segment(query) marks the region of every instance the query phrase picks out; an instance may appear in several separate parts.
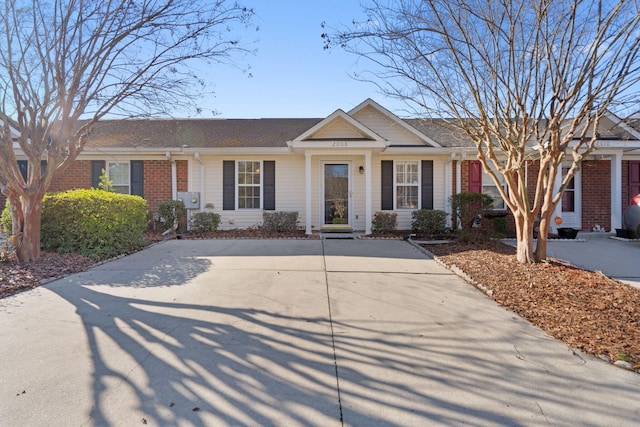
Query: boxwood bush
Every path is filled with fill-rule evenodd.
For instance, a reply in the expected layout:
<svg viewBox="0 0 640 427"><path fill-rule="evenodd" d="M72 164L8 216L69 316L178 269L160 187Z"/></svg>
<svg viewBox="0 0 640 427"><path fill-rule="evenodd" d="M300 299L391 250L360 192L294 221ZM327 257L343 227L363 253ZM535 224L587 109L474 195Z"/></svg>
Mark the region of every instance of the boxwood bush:
<svg viewBox="0 0 640 427"><path fill-rule="evenodd" d="M377 233L387 233L395 231L397 227L397 213L385 212L379 211L374 214L372 221L372 232Z"/></svg>
<svg viewBox="0 0 640 427"><path fill-rule="evenodd" d="M197 212L191 216L190 223L190 228L192 232L197 233L208 233L217 231L219 225L221 220L220 214L211 212Z"/></svg>
<svg viewBox="0 0 640 427"><path fill-rule="evenodd" d="M436 235L444 233L446 229L446 221L447 213L440 210L420 209L412 212L412 232L422 235Z"/></svg>
<svg viewBox="0 0 640 427"><path fill-rule="evenodd" d="M263 211L263 222L262 229L267 233L292 233L296 231L298 222L298 212L294 211Z"/></svg>
<svg viewBox="0 0 640 427"><path fill-rule="evenodd" d="M145 246L145 232L147 228L147 209L145 200L141 197L121 194L94 189L79 189L45 195L43 202L41 228L41 243L43 248L65 253L76 253L98 259L102 259L137 250Z"/></svg>

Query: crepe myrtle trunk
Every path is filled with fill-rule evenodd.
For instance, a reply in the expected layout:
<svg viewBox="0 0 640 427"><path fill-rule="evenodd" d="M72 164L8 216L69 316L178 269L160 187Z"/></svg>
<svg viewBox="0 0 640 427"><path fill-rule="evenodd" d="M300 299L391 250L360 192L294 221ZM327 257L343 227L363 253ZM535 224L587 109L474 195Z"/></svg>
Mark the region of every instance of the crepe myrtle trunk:
<svg viewBox="0 0 640 427"><path fill-rule="evenodd" d="M40 256L40 228L41 218L42 196L38 194L28 194L21 197L17 197L12 195L8 196L10 204L12 217L12 242L14 247L16 258L21 262L30 262L36 259Z"/></svg>
<svg viewBox="0 0 640 427"><path fill-rule="evenodd" d="M517 241L516 254L517 261L524 264L535 263L536 259L533 242L533 235L535 223L535 218L531 215L526 214L516 211L514 214L514 218L516 222Z"/></svg>

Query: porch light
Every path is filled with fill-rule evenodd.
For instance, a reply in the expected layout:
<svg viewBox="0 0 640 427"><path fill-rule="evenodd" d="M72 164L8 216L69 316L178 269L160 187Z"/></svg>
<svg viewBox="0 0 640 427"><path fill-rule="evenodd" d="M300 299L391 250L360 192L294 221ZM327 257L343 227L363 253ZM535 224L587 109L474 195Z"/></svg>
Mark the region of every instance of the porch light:
<svg viewBox="0 0 640 427"><path fill-rule="evenodd" d="M360 174L364 174L364 172L365 170L363 165L360 165L359 168L359 172Z"/></svg>

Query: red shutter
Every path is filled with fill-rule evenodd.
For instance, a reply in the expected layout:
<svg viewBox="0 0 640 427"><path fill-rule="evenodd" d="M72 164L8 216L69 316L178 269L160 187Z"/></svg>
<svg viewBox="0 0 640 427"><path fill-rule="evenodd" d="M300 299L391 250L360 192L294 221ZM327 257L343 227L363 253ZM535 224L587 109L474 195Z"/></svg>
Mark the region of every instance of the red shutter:
<svg viewBox="0 0 640 427"><path fill-rule="evenodd" d="M632 199L637 195L640 194L640 161L629 161L629 198Z"/></svg>
<svg viewBox="0 0 640 427"><path fill-rule="evenodd" d="M481 162L476 160L477 161L469 161L469 192L474 193L482 193L482 167Z"/></svg>

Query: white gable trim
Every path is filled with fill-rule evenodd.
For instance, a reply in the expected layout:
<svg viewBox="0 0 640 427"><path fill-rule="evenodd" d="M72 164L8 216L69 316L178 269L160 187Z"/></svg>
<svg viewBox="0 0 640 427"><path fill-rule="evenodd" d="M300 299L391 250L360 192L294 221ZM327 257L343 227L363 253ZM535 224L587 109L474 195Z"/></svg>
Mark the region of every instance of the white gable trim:
<svg viewBox="0 0 640 427"><path fill-rule="evenodd" d="M340 118L344 120L360 132L366 136L362 139L368 139L377 142L385 142L386 140L379 135L350 116L340 109L338 109L328 117L321 121L301 135L292 140L293 143L297 143L305 141L312 140L311 136L337 119Z"/></svg>
<svg viewBox="0 0 640 427"><path fill-rule="evenodd" d="M368 98L360 104L349 111L348 115L353 115L367 107L371 107L377 110L404 129L418 138L427 144L434 147L441 147L441 145L435 141L411 126L394 114L370 98Z"/></svg>

